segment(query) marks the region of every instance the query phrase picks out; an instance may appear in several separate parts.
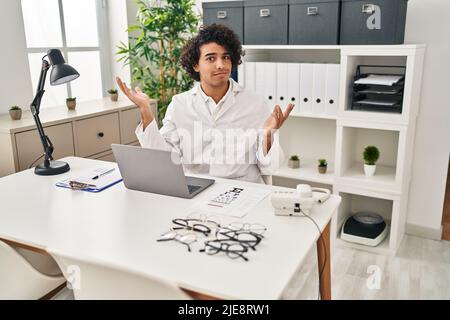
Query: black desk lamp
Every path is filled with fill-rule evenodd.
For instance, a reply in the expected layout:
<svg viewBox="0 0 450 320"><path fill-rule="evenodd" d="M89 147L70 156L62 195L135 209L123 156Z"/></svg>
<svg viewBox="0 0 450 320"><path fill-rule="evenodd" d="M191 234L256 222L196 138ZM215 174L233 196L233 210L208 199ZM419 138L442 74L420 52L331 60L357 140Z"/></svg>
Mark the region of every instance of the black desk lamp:
<svg viewBox="0 0 450 320"><path fill-rule="evenodd" d="M44 88L47 72L51 63L52 67L50 78L50 83L52 86L67 83L79 77L79 73L72 67L66 63L61 53L58 49L50 49L42 59L42 65L36 94L31 104L30 108L34 118L40 137L43 146L45 159L43 164L41 164L35 167L35 174L40 175L57 175L69 171L70 169L69 165L65 162L59 161L54 161L52 155L54 148L50 139L46 136L39 117L40 106L42 97L45 91ZM48 57L50 64L45 58Z"/></svg>

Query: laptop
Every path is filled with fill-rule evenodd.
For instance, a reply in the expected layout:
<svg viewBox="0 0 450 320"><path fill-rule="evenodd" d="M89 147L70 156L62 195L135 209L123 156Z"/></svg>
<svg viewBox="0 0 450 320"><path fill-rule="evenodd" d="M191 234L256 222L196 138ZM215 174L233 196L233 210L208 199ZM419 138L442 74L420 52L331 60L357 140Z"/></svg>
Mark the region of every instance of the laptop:
<svg viewBox="0 0 450 320"><path fill-rule="evenodd" d="M183 198L192 198L213 184L216 180L185 176L183 168L178 154L173 152L139 147L126 145L112 144L111 146L121 174L123 179L124 185L129 189Z"/></svg>

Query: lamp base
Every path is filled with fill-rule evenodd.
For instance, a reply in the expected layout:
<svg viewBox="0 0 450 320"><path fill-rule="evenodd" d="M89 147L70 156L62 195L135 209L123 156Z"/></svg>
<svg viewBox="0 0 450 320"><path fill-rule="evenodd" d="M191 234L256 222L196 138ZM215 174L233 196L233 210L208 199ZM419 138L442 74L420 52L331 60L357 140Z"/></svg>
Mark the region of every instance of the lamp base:
<svg viewBox="0 0 450 320"><path fill-rule="evenodd" d="M56 175L64 173L70 170L70 167L68 163L60 161L50 161L50 165L47 167L43 164L41 164L35 167L35 174L40 175Z"/></svg>

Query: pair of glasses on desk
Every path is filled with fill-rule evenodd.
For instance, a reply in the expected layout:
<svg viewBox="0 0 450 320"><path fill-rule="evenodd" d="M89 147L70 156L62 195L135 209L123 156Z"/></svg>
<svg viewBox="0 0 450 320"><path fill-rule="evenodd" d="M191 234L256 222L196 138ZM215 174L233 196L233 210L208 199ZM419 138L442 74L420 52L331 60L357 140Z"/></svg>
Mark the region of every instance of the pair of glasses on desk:
<svg viewBox="0 0 450 320"><path fill-rule="evenodd" d="M69 184L70 189L75 190L83 190L92 188L96 188L97 186L93 184L91 184L75 181L69 181L68 186Z"/></svg>

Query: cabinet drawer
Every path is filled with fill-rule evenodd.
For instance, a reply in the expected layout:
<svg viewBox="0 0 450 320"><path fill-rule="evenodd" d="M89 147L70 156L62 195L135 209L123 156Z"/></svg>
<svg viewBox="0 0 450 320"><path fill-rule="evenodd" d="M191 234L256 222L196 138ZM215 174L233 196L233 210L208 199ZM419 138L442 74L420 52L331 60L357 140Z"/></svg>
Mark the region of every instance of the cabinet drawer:
<svg viewBox="0 0 450 320"><path fill-rule="evenodd" d="M36 161L44 152L37 128L29 131L22 132L15 134L19 170L23 170L28 169L31 164L36 160L35 166L43 162L44 158ZM45 132L54 146L53 158L56 159L75 155L72 127L71 122L57 125L45 127Z"/></svg>
<svg viewBox="0 0 450 320"><path fill-rule="evenodd" d="M95 154L106 151L111 149L111 143L120 143L119 122L119 118L118 113L113 113L109 114L87 119L79 120L75 122L75 127L78 150L78 155L81 157L88 157Z"/></svg>
<svg viewBox="0 0 450 320"><path fill-rule="evenodd" d="M136 108L126 110L120 112L121 144L129 144L138 140L135 133L136 128L141 121L140 110L136 107ZM154 101L150 101L150 108L157 122L157 103Z"/></svg>
<svg viewBox="0 0 450 320"><path fill-rule="evenodd" d="M137 139L135 132L136 128L140 122L141 118L140 113L138 108L134 108L120 112L120 116L121 138L121 144L127 144L136 141Z"/></svg>

